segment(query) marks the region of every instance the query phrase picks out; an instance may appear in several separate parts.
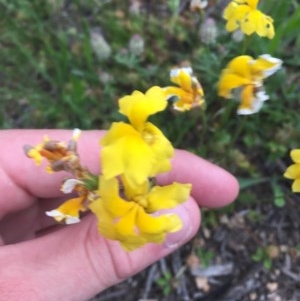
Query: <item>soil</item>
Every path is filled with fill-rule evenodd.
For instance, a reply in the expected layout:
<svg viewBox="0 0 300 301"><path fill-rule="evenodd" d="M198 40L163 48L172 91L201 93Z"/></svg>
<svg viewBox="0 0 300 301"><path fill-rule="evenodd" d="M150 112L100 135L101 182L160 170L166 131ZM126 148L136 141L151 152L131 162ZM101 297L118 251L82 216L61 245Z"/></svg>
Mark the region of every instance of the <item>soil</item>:
<svg viewBox="0 0 300 301"><path fill-rule="evenodd" d="M138 275L98 295L90 301L109 301L126 300L153 301L157 300L166 301L191 301L296 301L300 300L300 252L299 248L300 236L300 211L297 196L293 199L288 200L283 208L278 208L270 202L259 204L246 210L244 206L230 214L224 213L215 213L215 222L207 226L205 220L206 211L202 220L204 225L193 240L168 257L154 264Z"/></svg>

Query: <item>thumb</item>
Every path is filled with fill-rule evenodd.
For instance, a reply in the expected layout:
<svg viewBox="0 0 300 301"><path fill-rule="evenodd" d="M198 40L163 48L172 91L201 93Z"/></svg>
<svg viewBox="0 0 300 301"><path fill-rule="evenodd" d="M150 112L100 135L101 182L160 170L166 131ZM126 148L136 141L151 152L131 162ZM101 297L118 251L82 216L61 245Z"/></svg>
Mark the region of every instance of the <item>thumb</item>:
<svg viewBox="0 0 300 301"><path fill-rule="evenodd" d="M141 248L129 253L123 250L118 242L109 241L98 234L96 217L89 215L83 219L81 223L69 226L36 239L13 245L4 246L0 250L0 264L3 268L8 265L9 269L1 269L0 290L4 300L63 300L82 301L92 297L103 290L142 270L149 265L170 253L191 238L198 230L200 219L199 209L194 199L190 199L183 204L174 209L183 221L183 229L176 233L168 235L166 242L162 245L149 244Z"/></svg>

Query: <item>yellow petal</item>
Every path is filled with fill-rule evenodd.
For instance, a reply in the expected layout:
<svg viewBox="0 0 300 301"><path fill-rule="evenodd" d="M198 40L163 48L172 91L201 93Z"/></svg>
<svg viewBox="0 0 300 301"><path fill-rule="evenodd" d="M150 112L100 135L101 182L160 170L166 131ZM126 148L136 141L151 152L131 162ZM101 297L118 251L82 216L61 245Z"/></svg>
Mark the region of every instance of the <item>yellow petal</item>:
<svg viewBox="0 0 300 301"><path fill-rule="evenodd" d="M239 75L233 74L229 74L223 73L220 78L218 85L218 95L224 97L224 98L228 98L232 97L231 93L231 89L232 90L242 86L251 84L251 80L250 80Z"/></svg>
<svg viewBox="0 0 300 301"><path fill-rule="evenodd" d="M79 211L85 211L86 209L83 204L85 197L78 197L69 200L65 202L60 206L56 209L58 210L63 213L63 214L72 216L77 217L79 216Z"/></svg>
<svg viewBox="0 0 300 301"><path fill-rule="evenodd" d="M256 31L259 36L267 37L267 38L271 39L275 36L275 32L273 24L273 19L270 17L263 14L262 13L261 20L257 25L257 29Z"/></svg>
<svg viewBox="0 0 300 301"><path fill-rule="evenodd" d="M180 219L177 215L173 214L165 214L158 216L152 216L144 212L143 208L139 207L138 213L137 215L136 224L141 234L141 235L146 234L158 234L175 232L181 229L182 225L182 223Z"/></svg>
<svg viewBox="0 0 300 301"><path fill-rule="evenodd" d="M139 205L132 202L131 202L133 205L130 211L125 215L120 218L115 224L115 228L117 233L122 237L130 236L134 236L137 234L136 231L136 227L137 213L139 209Z"/></svg>
<svg viewBox="0 0 300 301"><path fill-rule="evenodd" d="M256 9L258 4L259 0L247 0L247 3L249 6L250 7L253 9ZM244 0L241 0L241 2L244 2Z"/></svg>
<svg viewBox="0 0 300 301"><path fill-rule="evenodd" d="M233 73L240 76L244 78L250 79L251 77L251 71L250 66L254 61L254 59L250 56L246 55L242 55L237 57L236 57L229 62L225 70L227 69L229 73Z"/></svg>
<svg viewBox="0 0 300 301"><path fill-rule="evenodd" d="M297 164L294 164L288 167L284 174L284 177L291 179L295 179L300 178L300 165L299 163L295 163Z"/></svg>
<svg viewBox="0 0 300 301"><path fill-rule="evenodd" d="M251 71L251 73L257 78L262 79L267 77L271 75L281 68L282 64L282 60L273 57L268 54L263 54L265 55L261 55L250 65Z"/></svg>
<svg viewBox="0 0 300 301"><path fill-rule="evenodd" d="M147 194L149 189L150 183L148 179L143 183L136 185L132 186L132 183L129 183L126 178L127 177L121 176L121 182L123 186L124 192L124 194L127 200L132 200L137 196L143 196Z"/></svg>
<svg viewBox="0 0 300 301"><path fill-rule="evenodd" d="M171 97L175 96L180 99L192 98L192 96L191 92L189 92L179 87L169 86L164 89L167 99Z"/></svg>
<svg viewBox="0 0 300 301"><path fill-rule="evenodd" d="M167 209L171 209L175 207L179 204L185 202L188 198L191 190L192 184L184 184L175 182L169 185L163 186L154 186L149 193L147 198L148 200L147 212L154 212L160 210Z"/></svg>
<svg viewBox="0 0 300 301"><path fill-rule="evenodd" d="M43 159L42 155L40 153L40 149L39 147L36 147L32 148L26 153L28 157L33 159L35 163L35 164L39 166L41 163Z"/></svg>
<svg viewBox="0 0 300 301"><path fill-rule="evenodd" d="M295 192L300 192L300 179L297 179L293 182L292 187L292 191Z"/></svg>
<svg viewBox="0 0 300 301"><path fill-rule="evenodd" d="M265 37L267 37L271 39L273 38L275 33L274 31L273 22L272 18L269 17L264 14L258 10L253 10L242 19L240 24L241 28L241 29L245 34L249 35L255 32L260 36Z"/></svg>
<svg viewBox="0 0 300 301"><path fill-rule="evenodd" d="M151 123L147 122L144 127L142 135L143 139L148 145L152 151L155 162L152 166L149 176L154 176L160 173L169 171L171 168L171 164L170 160L174 154L174 149L171 143L157 127ZM148 157L144 157L144 159L146 158Z"/></svg>
<svg viewBox="0 0 300 301"><path fill-rule="evenodd" d="M235 30L239 27L241 22L247 13L248 14L251 10L251 8L246 5L238 5L235 3L230 3L228 7L225 9L224 14L224 18L227 20L226 29L227 30L230 32Z"/></svg>
<svg viewBox="0 0 300 301"><path fill-rule="evenodd" d="M292 150L290 154L293 161L297 163L300 163L300 149L295 149L293 150Z"/></svg>
<svg viewBox="0 0 300 301"><path fill-rule="evenodd" d="M267 94L266 95L264 90L257 92L254 94L252 90L254 88L251 86L248 87L245 87L242 92L241 95L242 102L237 111L237 114L242 115L247 115L257 113L262 107L265 100L270 99L269 98ZM249 101L245 100L248 98Z"/></svg>
<svg viewBox="0 0 300 301"><path fill-rule="evenodd" d="M96 215L98 222L98 229L100 233L101 234L105 237L109 239L115 240L117 237L116 232L114 228L114 217L108 212L104 206L102 199L99 198L91 203L89 206L90 210Z"/></svg>
<svg viewBox="0 0 300 301"><path fill-rule="evenodd" d="M125 251L133 251L143 246L147 243L147 241L144 237L136 235L132 236L129 236L120 240L119 240L121 245Z"/></svg>
<svg viewBox="0 0 300 301"><path fill-rule="evenodd" d="M250 64L254 61L252 57L247 55L243 55L235 58L231 60L223 71L222 71L218 85L218 95L227 98L233 97L231 95L231 90L235 89L242 86L252 84L253 80L251 75Z"/></svg>
<svg viewBox="0 0 300 301"><path fill-rule="evenodd" d="M192 69L190 68L175 68L177 69L172 69L170 73L171 81L175 83L180 86L183 90L191 92L192 90Z"/></svg>
<svg viewBox="0 0 300 301"><path fill-rule="evenodd" d="M134 203L123 200L119 195L119 186L118 179L114 178L107 180L104 176L100 176L99 185L99 194L102 201L104 207L114 218L119 217L125 216L127 213L131 211L134 205Z"/></svg>
<svg viewBox="0 0 300 301"><path fill-rule="evenodd" d="M240 107L242 108L246 108L251 109L253 108L254 90L254 86L252 85L248 85L244 87L241 94L241 103Z"/></svg>
<svg viewBox="0 0 300 301"><path fill-rule="evenodd" d="M106 179L109 179L123 174L133 185L143 183L151 173L156 160L150 146L142 139L141 135L130 126L121 122L119 123L114 123L111 128L101 142L104 146L101 151L102 165L102 172Z"/></svg>
<svg viewBox="0 0 300 301"><path fill-rule="evenodd" d="M133 126L138 130L140 130L149 116L164 110L167 105L167 101L163 89L157 86L151 88L144 94L138 91L134 91L131 95L123 97L119 101L120 113L127 116Z"/></svg>
<svg viewBox="0 0 300 301"><path fill-rule="evenodd" d="M71 199L65 202L60 206L56 209L51 211L47 211L46 214L47 215L52 217L58 221L63 221L64 219L67 224L69 224L76 223L80 221L79 216L80 211L86 211L86 209L83 203L84 203L85 197L81 196L83 197L79 197Z"/></svg>

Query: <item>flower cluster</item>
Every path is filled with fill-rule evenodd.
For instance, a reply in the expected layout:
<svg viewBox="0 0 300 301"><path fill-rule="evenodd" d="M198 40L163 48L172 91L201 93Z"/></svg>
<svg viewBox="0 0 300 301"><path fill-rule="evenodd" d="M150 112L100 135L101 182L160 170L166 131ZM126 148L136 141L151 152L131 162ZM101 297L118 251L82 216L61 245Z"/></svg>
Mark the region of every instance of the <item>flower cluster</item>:
<svg viewBox="0 0 300 301"><path fill-rule="evenodd" d="M157 174L171 170L171 159L175 153L172 144L154 124L148 121L149 116L165 110L167 106L167 97L164 89L155 85L144 94L136 90L130 95L124 97L119 100L119 112L128 118L128 122L114 122L100 142L102 147L100 155L102 170L102 175L94 175L81 165L77 151L77 142L80 132L77 128L68 144L53 140L46 137L43 142L34 147L25 145L25 153L39 165L40 165L44 157L48 162L47 171L51 172L64 170L72 174L72 178L66 179L63 183L61 189L64 193L76 192L77 197L69 199L57 208L46 213L47 215L67 224L80 222L80 213L90 210L95 214L98 220L98 230L106 238L119 241L125 250L130 251L149 243L162 243L165 239L167 234L181 230L182 224L180 217L175 214L165 212L186 201L190 193L191 184L174 183L164 186L157 185L155 178Z"/></svg>
<svg viewBox="0 0 300 301"><path fill-rule="evenodd" d="M171 167L170 160L175 152L171 143L155 125L147 120L149 116L164 110L167 106L166 96L162 88L154 86L144 94L136 90L130 95L119 99L119 111L128 118L129 123L115 121L101 141L102 175L99 179L98 199L90 205L91 210L95 213L99 221L99 230L102 235L108 238L119 241L126 250L132 250L149 242L156 243L163 242L167 233L178 231L182 226L181 220L174 214L160 214L161 210L173 208L187 199L191 188L191 184L184 184L174 183L163 187L156 185L153 179L158 173L170 171Z"/></svg>
<svg viewBox="0 0 300 301"><path fill-rule="evenodd" d="M270 17L262 13L257 7L259 0L246 0L248 1L240 0L232 0L224 10L224 17L227 21L226 25L226 29L231 32L236 30L240 28L242 32L247 35L251 35L255 32L262 37L267 37L270 39L274 38L275 33L273 25L273 19Z"/></svg>
<svg viewBox="0 0 300 301"><path fill-rule="evenodd" d="M241 55L231 60L222 72L218 85L218 95L225 98L230 98L234 97L240 99L240 104L236 113L243 115L248 115L258 112L269 97L266 93L263 86L263 80L271 75L281 68L282 64L282 60L272 57L268 54L264 54L255 59L248 55ZM244 34L249 35L256 33L261 37L265 37L272 39L275 35L273 23L273 19L257 9L259 0L231 0L224 10L223 16L227 22L226 29L230 32L240 29ZM285 170L284 177L293 180L292 189L293 192L300 192L300 149L295 149L291 151L291 157L294 163Z"/></svg>
<svg viewBox="0 0 300 301"><path fill-rule="evenodd" d="M242 55L237 57L230 61L226 67L222 72L218 85L218 95L227 98L233 98L232 91L235 91L234 95L238 97L241 101L237 113L243 115L253 114L260 110L265 100L269 99L269 97L265 92L263 85L263 80L273 74L281 67L282 63L281 59L274 58L269 55L262 55L256 60L250 56L246 55Z"/></svg>
<svg viewBox="0 0 300 301"><path fill-rule="evenodd" d="M232 59L222 71L218 85L218 95L225 98L237 98L240 102L237 113L241 115L247 115L256 113L262 108L263 103L270 98L266 93L263 86L263 80L271 75L281 68L282 64L281 60L273 57L268 54L261 55L256 59L248 55L243 54ZM257 33L261 37L273 38L275 34L272 18L264 14L257 8L259 0L250 0L246 1L240 0L231 0L225 9L223 15L227 21L226 28L230 32L239 29L247 35Z"/></svg>
<svg viewBox="0 0 300 301"><path fill-rule="evenodd" d="M203 105L205 101L204 98L204 93L202 88L197 78L193 75L193 71L191 67L185 67L181 68L175 68L170 71L170 75L171 81L180 87L170 86L165 88L165 92L168 99L174 100L173 107L175 110L182 111L187 111L195 107Z"/></svg>

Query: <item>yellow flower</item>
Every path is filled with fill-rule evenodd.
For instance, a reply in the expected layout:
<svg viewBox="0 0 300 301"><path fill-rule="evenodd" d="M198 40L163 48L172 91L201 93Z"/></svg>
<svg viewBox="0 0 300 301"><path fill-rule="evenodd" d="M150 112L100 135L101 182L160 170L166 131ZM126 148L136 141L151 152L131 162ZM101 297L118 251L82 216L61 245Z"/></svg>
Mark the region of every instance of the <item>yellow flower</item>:
<svg viewBox="0 0 300 301"><path fill-rule="evenodd" d="M187 67L185 68L178 68L172 69L170 73L171 81L178 85L180 87L169 86L164 89L168 99L173 97L177 97L173 105L174 109L180 111L186 111L198 106L204 105L204 95L203 90L197 78L191 74L193 73L192 68Z"/></svg>
<svg viewBox="0 0 300 301"><path fill-rule="evenodd" d="M49 211L46 212L46 216L47 215L54 218L57 222L65 221L66 224L72 224L80 222L79 213L81 211L85 211L86 209L84 205L84 202L86 197L84 196L79 196L81 197L74 198L69 200L65 202L60 206L56 209Z"/></svg>
<svg viewBox="0 0 300 301"><path fill-rule="evenodd" d="M132 187L123 179L123 190L120 196L120 191L118 179L113 178L108 180L101 176L99 178L99 199L91 203L89 207L94 212L98 219L98 224L99 232L106 238L119 241L125 250L130 251L149 243L162 243L165 239L167 233L175 232L181 229L182 225L180 218L176 215L171 213L158 215L157 211L165 209L171 209L183 202L188 198L191 188L191 184L183 184L175 183L163 187L155 186L150 189L148 181L136 188Z"/></svg>
<svg viewBox="0 0 300 301"><path fill-rule="evenodd" d="M267 54L263 54L256 60L249 56L245 55L239 56L230 61L226 68L222 72L218 85L218 95L227 98L233 98L232 89L241 100L237 113L244 115L256 113L261 109L263 102L269 98L265 92L263 86L263 80L274 73L281 67L282 63L281 59L274 58Z"/></svg>
<svg viewBox="0 0 300 301"><path fill-rule="evenodd" d="M150 122L145 123L142 132L136 131L131 125L121 122L113 123L106 135L102 138L101 143L103 147L101 151L102 173L108 179L120 175L124 175L131 185L138 185L144 182L148 177L152 177L161 172L169 171L171 167L170 159L173 155L174 151L172 145L165 137L161 131Z"/></svg>
<svg viewBox="0 0 300 301"><path fill-rule="evenodd" d="M124 115L127 116L132 126L138 131L142 131L145 123L149 116L164 110L167 106L167 101L166 101L163 89L157 86L155 86L148 90L145 94L139 91L135 91L130 95L123 97L119 101L119 112Z"/></svg>
<svg viewBox="0 0 300 301"><path fill-rule="evenodd" d="M292 165L288 167L283 176L289 179L293 179L292 190L294 192L300 192L300 149L294 149L296 150L292 150L290 154L292 159L295 164Z"/></svg>
<svg viewBox="0 0 300 301"><path fill-rule="evenodd" d="M259 0L232 0L224 10L224 17L227 21L226 28L229 32L231 32L239 28L246 34L249 35L253 34L255 31L259 36L266 37L272 39L275 35L272 18L262 13L257 7Z"/></svg>
<svg viewBox="0 0 300 301"><path fill-rule="evenodd" d="M146 121L149 116L164 109L167 103L162 89L158 87L152 87L146 94L136 91L132 95L123 97L119 102L120 106L120 112L128 117L131 123L129 124L122 122L113 123L111 127L100 142L103 147L101 151L102 172L106 179L109 179L122 174L131 185L138 185L143 183L148 177L152 177L159 173L169 171L171 168L170 158L173 156L174 150L170 142L157 127L151 123Z"/></svg>

